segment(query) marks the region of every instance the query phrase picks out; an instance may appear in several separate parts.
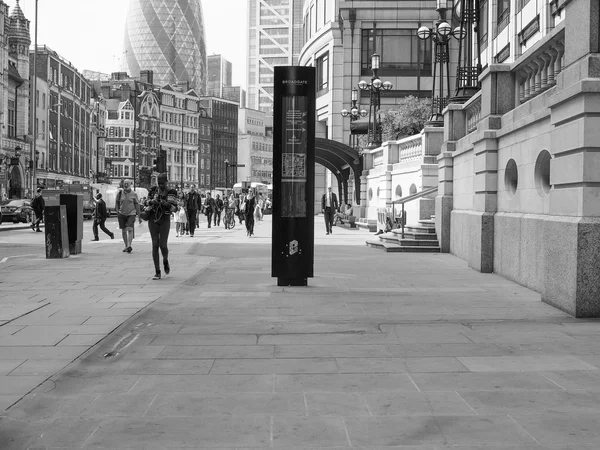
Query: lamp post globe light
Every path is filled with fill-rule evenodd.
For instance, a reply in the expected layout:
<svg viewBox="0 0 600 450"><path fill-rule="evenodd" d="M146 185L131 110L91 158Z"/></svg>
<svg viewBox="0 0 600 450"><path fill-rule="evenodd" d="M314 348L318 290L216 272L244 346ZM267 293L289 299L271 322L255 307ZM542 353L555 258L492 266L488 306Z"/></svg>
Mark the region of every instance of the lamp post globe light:
<svg viewBox="0 0 600 450"><path fill-rule="evenodd" d="M370 97L369 111L368 140L367 148L371 149L379 147L382 142L382 129L379 117L381 90L388 91L392 89L392 83L388 81L382 82L378 75L378 71L380 67L380 54L374 53L371 58L371 66L373 74L371 79L371 83L361 80L358 84L359 89L363 91L369 91Z"/></svg>
<svg viewBox="0 0 600 450"><path fill-rule="evenodd" d="M351 110L344 109L339 113L344 117L350 117L351 122L352 122L362 117L366 117L368 113L367 111L363 109L359 111L357 104L358 100L358 92L356 88L353 88L351 92L352 92L351 97Z"/></svg>
<svg viewBox="0 0 600 450"><path fill-rule="evenodd" d="M450 85L449 62L449 43L452 36L459 41L465 32L461 27L457 27L453 30L449 23L445 19L445 13L447 8L445 0L438 0L438 10L439 18L434 28L423 26L418 29L417 34L418 38L422 40L432 39L434 43L434 53L431 113L427 125L434 126L443 126L443 116L442 112L449 102Z"/></svg>

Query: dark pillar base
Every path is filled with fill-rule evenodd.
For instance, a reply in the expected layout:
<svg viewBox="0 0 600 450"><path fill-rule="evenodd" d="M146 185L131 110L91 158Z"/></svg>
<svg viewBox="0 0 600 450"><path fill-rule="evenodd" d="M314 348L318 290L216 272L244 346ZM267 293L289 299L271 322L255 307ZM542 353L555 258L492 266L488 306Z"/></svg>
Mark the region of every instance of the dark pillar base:
<svg viewBox="0 0 600 450"><path fill-rule="evenodd" d="M278 280L278 286L307 286L307 278L283 278L279 277Z"/></svg>

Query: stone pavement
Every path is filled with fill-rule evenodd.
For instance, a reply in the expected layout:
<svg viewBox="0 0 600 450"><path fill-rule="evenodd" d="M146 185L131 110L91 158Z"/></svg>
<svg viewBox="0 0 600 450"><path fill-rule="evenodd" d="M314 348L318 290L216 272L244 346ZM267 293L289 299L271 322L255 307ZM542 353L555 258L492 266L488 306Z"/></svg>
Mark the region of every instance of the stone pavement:
<svg viewBox="0 0 600 450"><path fill-rule="evenodd" d="M325 236L322 218L316 218L315 275L308 287L281 288L270 276L270 222L258 223L256 237L247 238L242 230L204 230L195 238L171 238L173 275L159 282L150 282L151 262L147 251L138 251L148 238L142 232L132 255L119 254L120 246L109 240L87 246L83 254L63 260L12 258L0 266L0 304L7 301L7 291L37 309L0 327L0 394L6 411L0 417L0 449L181 449L186 448L237 449L384 449L586 450L600 448L600 325L595 320L577 320L541 302L538 294L495 275L476 273L460 260L448 254L392 254L365 247L365 231L334 228L333 236Z"/></svg>

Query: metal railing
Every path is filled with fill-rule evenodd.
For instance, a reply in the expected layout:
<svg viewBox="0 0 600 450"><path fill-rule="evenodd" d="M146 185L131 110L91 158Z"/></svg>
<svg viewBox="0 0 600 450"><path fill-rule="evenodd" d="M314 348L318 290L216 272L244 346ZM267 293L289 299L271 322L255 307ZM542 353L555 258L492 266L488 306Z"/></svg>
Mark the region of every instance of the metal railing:
<svg viewBox="0 0 600 450"><path fill-rule="evenodd" d="M410 195L397 200L392 201L387 203L387 205L391 205L392 215L392 223L395 223L396 219L395 214L395 205L400 204L402 208L401 219L401 236L404 240L405 219L404 221L405 214L404 205L409 202L429 195L438 191L438 186L435 186Z"/></svg>

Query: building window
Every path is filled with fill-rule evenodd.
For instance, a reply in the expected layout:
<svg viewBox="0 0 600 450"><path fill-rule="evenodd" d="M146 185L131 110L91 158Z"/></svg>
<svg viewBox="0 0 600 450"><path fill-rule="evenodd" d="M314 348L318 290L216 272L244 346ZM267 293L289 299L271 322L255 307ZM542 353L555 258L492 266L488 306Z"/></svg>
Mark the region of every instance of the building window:
<svg viewBox="0 0 600 450"><path fill-rule="evenodd" d="M15 101L13 100L8 100L8 137L15 137L16 133L16 120L15 105Z"/></svg>
<svg viewBox="0 0 600 450"><path fill-rule="evenodd" d="M479 16L480 38L480 45L481 51L486 50L488 43L488 0L482 0L480 6Z"/></svg>
<svg viewBox="0 0 600 450"><path fill-rule="evenodd" d="M323 91L328 92L329 67L329 57L328 53L327 53L317 58L316 62L317 82L317 92Z"/></svg>
<svg viewBox="0 0 600 450"><path fill-rule="evenodd" d="M510 0L498 0L497 7L497 33L500 33L508 24L510 17Z"/></svg>
<svg viewBox="0 0 600 450"><path fill-rule="evenodd" d="M417 75L430 76L432 63L432 44L429 40L421 41L416 34L417 29L370 29L362 31L361 74L366 75L371 75L371 57L374 52L378 53L381 58L379 74L391 76L413 76Z"/></svg>

